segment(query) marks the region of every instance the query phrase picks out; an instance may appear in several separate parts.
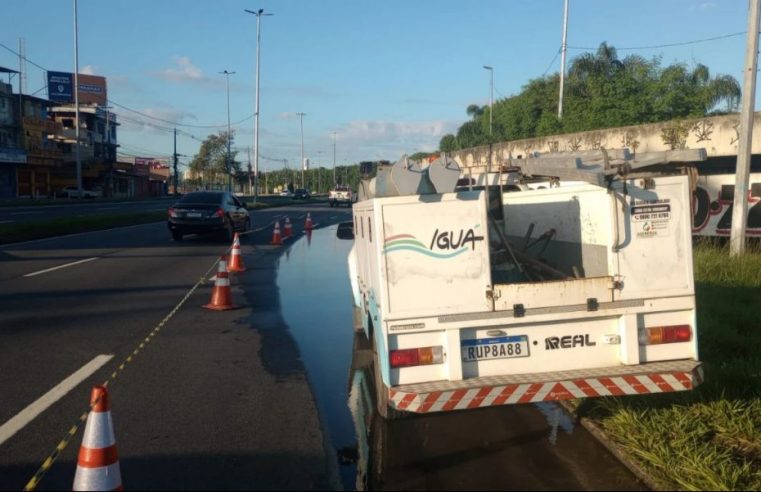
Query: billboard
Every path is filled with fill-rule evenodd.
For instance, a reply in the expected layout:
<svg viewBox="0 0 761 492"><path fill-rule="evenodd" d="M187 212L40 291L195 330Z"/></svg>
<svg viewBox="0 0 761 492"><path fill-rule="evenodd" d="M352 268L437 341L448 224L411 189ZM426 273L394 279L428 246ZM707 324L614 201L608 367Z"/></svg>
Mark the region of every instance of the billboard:
<svg viewBox="0 0 761 492"><path fill-rule="evenodd" d="M104 77L84 74L79 74L78 78L79 88L78 95L80 104L91 104L106 105L107 101L107 91L106 80ZM75 98L73 93L74 79L74 74L67 72L61 72L47 71L48 93L48 99L54 102L67 103L73 103Z"/></svg>

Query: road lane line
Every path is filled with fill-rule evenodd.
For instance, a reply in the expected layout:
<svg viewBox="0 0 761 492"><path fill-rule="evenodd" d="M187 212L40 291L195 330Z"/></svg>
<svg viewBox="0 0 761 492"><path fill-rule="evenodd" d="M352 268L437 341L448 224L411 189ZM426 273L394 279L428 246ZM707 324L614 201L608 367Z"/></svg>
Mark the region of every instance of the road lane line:
<svg viewBox="0 0 761 492"><path fill-rule="evenodd" d="M11 223L15 222L16 221L8 220L3 220L5 221L0 221L0 224Z"/></svg>
<svg viewBox="0 0 761 492"><path fill-rule="evenodd" d="M25 215L36 214L40 214L45 213L42 211L28 211L24 212L13 212L8 215Z"/></svg>
<svg viewBox="0 0 761 492"><path fill-rule="evenodd" d="M12 246L16 246L40 242L44 242L64 239L81 236L121 230L149 226L157 224L165 223L165 221L160 221L113 228L70 234L66 234L33 240L12 243L0 244L0 250L7 249Z"/></svg>
<svg viewBox="0 0 761 492"><path fill-rule="evenodd" d="M88 262L98 259L98 257L93 257L91 258L85 259L73 262L43 270L27 274L22 277L31 277L46 273L53 271Z"/></svg>
<svg viewBox="0 0 761 492"><path fill-rule="evenodd" d="M0 427L0 445L1 445L22 429L48 408L67 394L83 381L93 374L114 357L113 355L107 355L101 354L72 374L44 395L23 410Z"/></svg>

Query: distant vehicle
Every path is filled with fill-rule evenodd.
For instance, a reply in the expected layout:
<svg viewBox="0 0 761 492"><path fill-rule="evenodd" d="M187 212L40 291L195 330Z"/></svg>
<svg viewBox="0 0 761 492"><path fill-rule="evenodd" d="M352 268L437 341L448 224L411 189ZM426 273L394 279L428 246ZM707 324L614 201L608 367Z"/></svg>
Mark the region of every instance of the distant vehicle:
<svg viewBox="0 0 761 492"><path fill-rule="evenodd" d="M351 207L353 203L357 201L357 195L352 191L350 186L346 185L336 185L334 189L330 190L328 199L330 207L334 207L343 204Z"/></svg>
<svg viewBox="0 0 761 492"><path fill-rule="evenodd" d="M59 197L70 198L80 198L78 187L69 186L62 189L59 193ZM103 192L100 190L90 190L82 189L82 198L100 198L103 196Z"/></svg>
<svg viewBox="0 0 761 492"><path fill-rule="evenodd" d="M280 192L280 196L287 197L293 197L293 193L289 190L284 190Z"/></svg>
<svg viewBox="0 0 761 492"><path fill-rule="evenodd" d="M301 188L303 189L296 189L293 196L294 199L309 199L311 195L310 194L309 190L305 189Z"/></svg>
<svg viewBox="0 0 761 492"><path fill-rule="evenodd" d="M232 241L235 231L244 232L250 229L251 219L244 203L228 192L205 191L187 193L168 210L168 227L174 241L181 241L184 235L214 233L222 234L227 241Z"/></svg>

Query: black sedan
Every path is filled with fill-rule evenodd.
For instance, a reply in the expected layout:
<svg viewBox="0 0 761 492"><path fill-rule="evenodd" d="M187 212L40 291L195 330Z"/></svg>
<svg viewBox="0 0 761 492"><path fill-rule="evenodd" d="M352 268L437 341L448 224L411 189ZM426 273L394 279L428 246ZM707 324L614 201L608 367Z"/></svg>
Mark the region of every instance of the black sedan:
<svg viewBox="0 0 761 492"><path fill-rule="evenodd" d="M309 199L310 197L310 192L306 189L296 189L294 193L293 198L294 200L299 199Z"/></svg>
<svg viewBox="0 0 761 492"><path fill-rule="evenodd" d="M168 227L174 240L179 241L187 234L194 234L217 233L223 235L226 241L232 241L235 231L247 231L251 225L249 214L244 203L230 193L218 191L201 191L186 194L168 210Z"/></svg>

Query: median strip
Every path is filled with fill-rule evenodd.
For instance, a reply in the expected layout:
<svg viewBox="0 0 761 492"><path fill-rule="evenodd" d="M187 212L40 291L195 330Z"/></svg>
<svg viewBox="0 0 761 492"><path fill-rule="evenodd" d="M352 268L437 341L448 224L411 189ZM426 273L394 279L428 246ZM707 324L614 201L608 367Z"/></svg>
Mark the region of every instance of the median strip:
<svg viewBox="0 0 761 492"><path fill-rule="evenodd" d="M93 257L91 258L85 259L65 264L43 270L38 271L24 275L22 277L31 277L39 275L61 269L66 268L80 264L92 261L98 259L98 257Z"/></svg>

